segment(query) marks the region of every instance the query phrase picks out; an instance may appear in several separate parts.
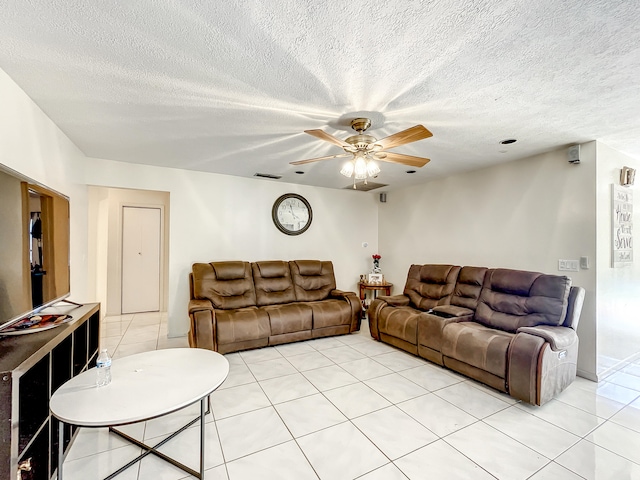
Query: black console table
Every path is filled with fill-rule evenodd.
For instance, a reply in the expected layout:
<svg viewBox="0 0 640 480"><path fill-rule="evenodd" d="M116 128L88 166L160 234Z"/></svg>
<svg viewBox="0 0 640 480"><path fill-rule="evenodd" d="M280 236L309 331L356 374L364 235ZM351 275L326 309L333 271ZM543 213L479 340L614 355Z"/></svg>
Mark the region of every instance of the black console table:
<svg viewBox="0 0 640 480"><path fill-rule="evenodd" d="M61 305L45 309L41 313L70 314L74 319L53 329L16 336L7 336L0 338L0 479L16 479L19 466L30 460L31 470L24 478L48 480L55 475L58 462L58 421L50 415L49 398L62 384L95 364L99 347L100 331L100 315L99 304L88 304L78 307ZM65 450L69 445L76 429L68 427L64 436Z"/></svg>

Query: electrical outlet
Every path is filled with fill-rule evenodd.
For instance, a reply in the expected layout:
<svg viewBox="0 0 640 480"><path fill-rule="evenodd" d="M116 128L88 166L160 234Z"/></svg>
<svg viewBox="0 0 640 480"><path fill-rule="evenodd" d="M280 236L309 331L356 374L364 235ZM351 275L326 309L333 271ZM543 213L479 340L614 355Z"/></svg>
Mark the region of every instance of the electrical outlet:
<svg viewBox="0 0 640 480"><path fill-rule="evenodd" d="M559 259L558 262L558 270L561 271L579 271L579 264L578 260L573 260Z"/></svg>
<svg viewBox="0 0 640 480"><path fill-rule="evenodd" d="M587 256L581 256L580 259L580 268L583 269L588 269L590 268L589 261L589 257Z"/></svg>

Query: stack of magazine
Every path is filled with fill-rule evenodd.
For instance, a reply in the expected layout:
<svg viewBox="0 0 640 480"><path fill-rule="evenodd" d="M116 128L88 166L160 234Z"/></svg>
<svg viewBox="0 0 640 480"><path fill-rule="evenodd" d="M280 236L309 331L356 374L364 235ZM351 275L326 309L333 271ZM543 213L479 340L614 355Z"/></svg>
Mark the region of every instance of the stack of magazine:
<svg viewBox="0 0 640 480"><path fill-rule="evenodd" d="M70 315L62 314L36 314L22 319L12 324L7 328L0 330L0 335L17 335L46 330L53 328L68 322L73 319Z"/></svg>

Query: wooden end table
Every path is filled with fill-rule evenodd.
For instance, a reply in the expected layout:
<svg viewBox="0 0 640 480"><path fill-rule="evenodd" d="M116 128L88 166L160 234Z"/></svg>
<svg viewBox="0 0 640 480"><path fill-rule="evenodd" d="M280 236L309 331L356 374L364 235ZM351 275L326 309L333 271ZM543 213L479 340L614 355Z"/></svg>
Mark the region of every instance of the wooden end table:
<svg viewBox="0 0 640 480"><path fill-rule="evenodd" d="M367 309L365 305L366 292L371 290L374 300L377 296L377 291L384 291L384 295L391 295L391 288L393 285L392 283L376 284L370 284L366 282L359 282L359 294L361 302L363 307L362 312L362 319L364 319L366 314Z"/></svg>
<svg viewBox="0 0 640 480"><path fill-rule="evenodd" d="M109 431L144 449L142 454L106 478L111 479L149 454L155 455L200 479L204 479L205 416L209 410L205 411L209 396L226 379L229 369L228 361L222 355L209 350L193 348L176 348L146 352L114 360L111 367L112 381L108 386L96 387L96 369L92 368L66 382L52 396L50 402L51 413L60 420L58 427L59 433L58 480L62 480L64 456L64 423L84 427L109 427ZM113 427L153 419L182 409L200 401L200 415L157 445L149 446L125 434ZM200 419L200 472L196 471L157 450L171 439L198 421Z"/></svg>
<svg viewBox="0 0 640 480"><path fill-rule="evenodd" d="M365 300L366 291L372 291L375 299L378 291L383 290L387 296L391 295L391 288L393 285L392 283L376 284L371 284L364 282L359 282L359 294L361 300Z"/></svg>

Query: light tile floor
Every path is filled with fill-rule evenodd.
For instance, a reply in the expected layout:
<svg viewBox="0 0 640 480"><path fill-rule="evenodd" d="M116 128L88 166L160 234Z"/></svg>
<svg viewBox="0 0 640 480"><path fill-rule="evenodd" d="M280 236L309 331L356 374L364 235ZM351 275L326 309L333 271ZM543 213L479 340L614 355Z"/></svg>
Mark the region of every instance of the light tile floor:
<svg viewBox="0 0 640 480"><path fill-rule="evenodd" d="M212 411L206 427L206 480L304 479L341 480L494 479L568 480L579 479L640 479L640 362L598 384L579 378L555 399L541 407L528 406L466 378L371 339L365 321L359 333L226 355L230 363L230 376L212 396ZM81 429L65 461L65 480L82 480L102 478L136 455L138 450L102 429ZM108 318L104 321L102 343L116 358L147 350L188 346L185 338L167 339L166 317L162 314L140 314ZM158 419L125 427L131 435L155 443L197 415L197 406ZM155 458L149 456L116 478L135 480L176 480L190 478L183 472ZM197 424L162 447L163 451L196 468L199 450Z"/></svg>

